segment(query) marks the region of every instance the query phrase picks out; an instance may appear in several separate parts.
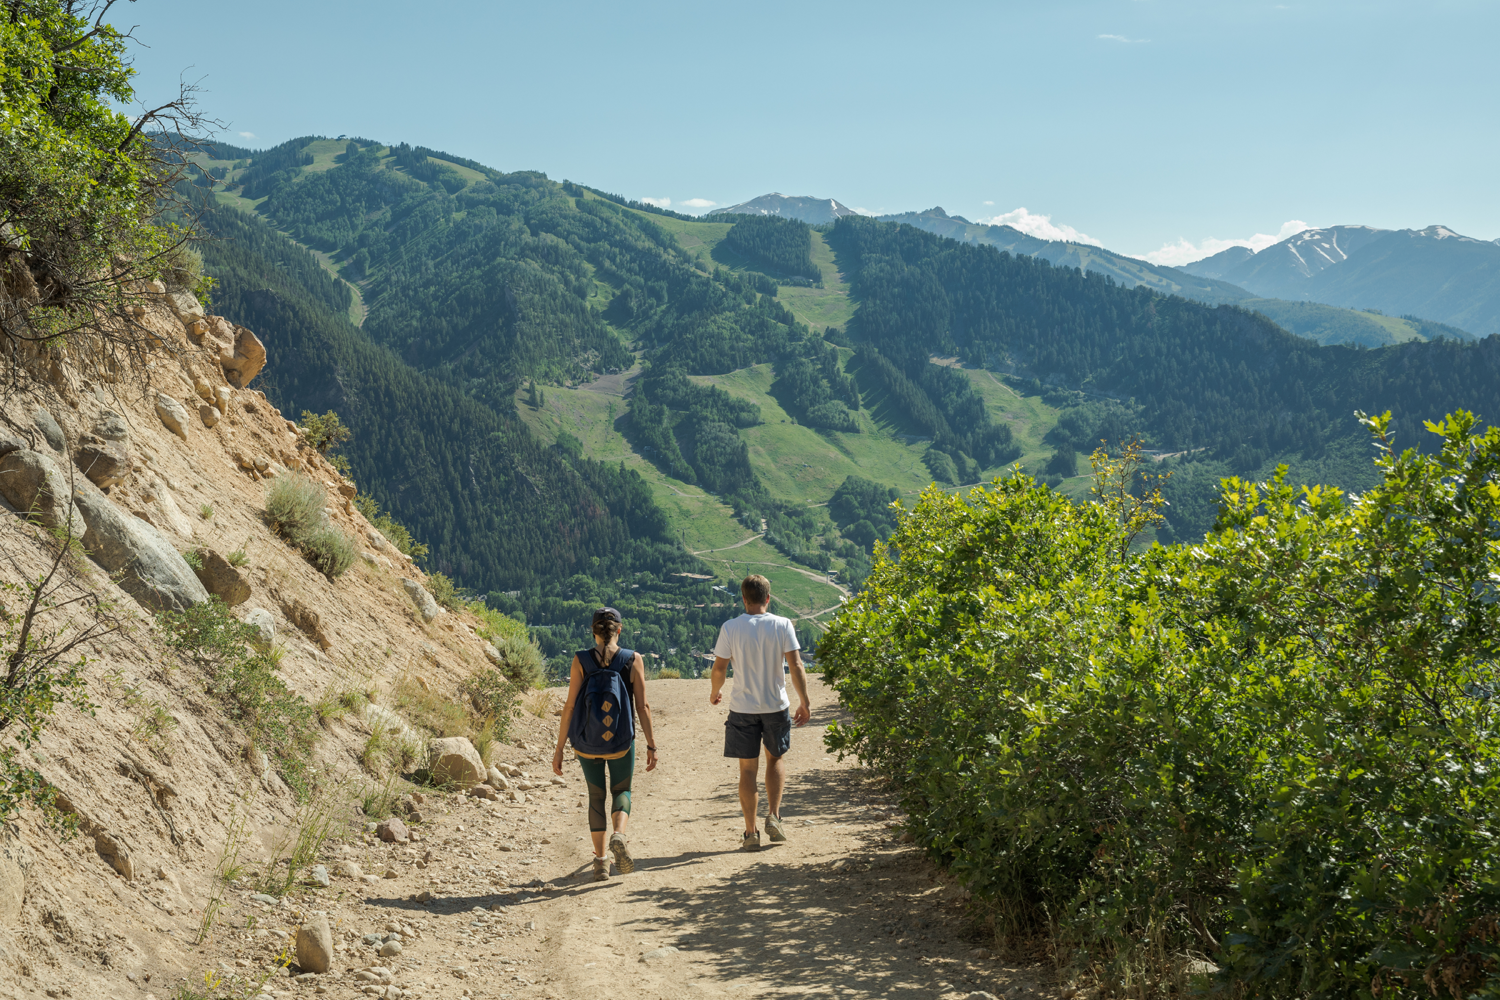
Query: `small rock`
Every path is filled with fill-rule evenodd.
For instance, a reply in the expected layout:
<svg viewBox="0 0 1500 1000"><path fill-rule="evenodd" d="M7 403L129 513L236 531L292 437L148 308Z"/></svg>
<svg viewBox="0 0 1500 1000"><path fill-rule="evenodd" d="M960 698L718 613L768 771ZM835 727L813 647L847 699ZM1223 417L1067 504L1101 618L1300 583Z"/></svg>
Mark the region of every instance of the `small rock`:
<svg viewBox="0 0 1500 1000"><path fill-rule="evenodd" d="M393 817L378 824L375 832L382 841L389 843L405 843L409 841L409 832L403 821Z"/></svg>
<svg viewBox="0 0 1500 1000"><path fill-rule="evenodd" d="M330 886L331 882L328 870L324 865L316 865L311 868L309 875L312 882L321 887L326 888Z"/></svg>
<svg viewBox="0 0 1500 1000"><path fill-rule="evenodd" d="M399 873L393 868L387 868L383 875L383 879L396 879L399 877Z"/></svg>
<svg viewBox="0 0 1500 1000"><path fill-rule="evenodd" d="M499 796L495 788L487 784L477 784L469 789L469 794L473 797L484 799L492 801L498 800Z"/></svg>
<svg viewBox="0 0 1500 1000"><path fill-rule="evenodd" d="M199 549L202 568L194 567L194 572L208 593L219 596L227 606L233 607L245 602L251 594L250 584L238 568L232 565L221 554L209 549Z"/></svg>
<svg viewBox="0 0 1500 1000"><path fill-rule="evenodd" d="M434 898L433 893L427 890L424 890L416 894L415 901L422 903L426 903L431 902Z"/></svg>
<svg viewBox="0 0 1500 1000"><path fill-rule="evenodd" d="M263 903L269 905L275 905L280 901L276 898L267 894L257 893L249 897L251 901Z"/></svg>
<svg viewBox="0 0 1500 1000"><path fill-rule="evenodd" d="M93 428L93 433L107 441L122 442L127 442L129 436L127 427L122 417L112 411L104 410Z"/></svg>
<svg viewBox="0 0 1500 1000"><path fill-rule="evenodd" d="M389 940L382 945L379 950L380 957L392 957L399 956L403 950L401 942L397 940Z"/></svg>
<svg viewBox="0 0 1500 1000"><path fill-rule="evenodd" d="M402 578L402 586L420 613L425 622L431 622L439 613L439 608L435 600L429 592L418 582L409 578Z"/></svg>
<svg viewBox="0 0 1500 1000"><path fill-rule="evenodd" d="M497 849L503 852L514 852L516 849L513 843L505 841L500 841L494 845Z"/></svg>
<svg viewBox="0 0 1500 1000"><path fill-rule="evenodd" d="M454 784L467 789L485 780L487 772L482 758L466 737L449 737L429 742L432 782L437 785Z"/></svg>
<svg viewBox="0 0 1500 1000"><path fill-rule="evenodd" d="M275 639L275 619L271 612L265 609L253 606L244 617L245 624L255 627L257 631L257 638L251 642L262 651L268 650L273 646Z"/></svg>
<svg viewBox="0 0 1500 1000"><path fill-rule="evenodd" d="M994 994L984 991L973 991L966 996L965 1000L1000 1000Z"/></svg>
<svg viewBox="0 0 1500 1000"><path fill-rule="evenodd" d="M207 402L213 400L213 389L205 380L200 377L193 378L193 388L200 398Z"/></svg>
<svg viewBox="0 0 1500 1000"><path fill-rule="evenodd" d="M155 410L164 425L171 431L185 441L187 437L186 429L188 420L188 415L184 406L175 399L163 393L157 393L155 405Z"/></svg>
<svg viewBox="0 0 1500 1000"><path fill-rule="evenodd" d="M524 792L514 788L507 793L510 801L517 803L523 804L527 801L527 797Z"/></svg>
<svg viewBox="0 0 1500 1000"><path fill-rule="evenodd" d="M362 877L363 873L361 868L356 862L347 859L339 862L336 868L337 873L342 876L358 879Z"/></svg>
<svg viewBox="0 0 1500 1000"><path fill-rule="evenodd" d="M0 429L0 456L8 455L12 452L29 448L27 442L19 436L5 429Z"/></svg>
<svg viewBox="0 0 1500 1000"><path fill-rule="evenodd" d="M32 419L34 424L39 430L49 446L55 451L61 453L65 452L67 448L66 438L60 426L52 415L47 410L39 409L34 412Z"/></svg>
<svg viewBox="0 0 1500 1000"><path fill-rule="evenodd" d="M207 403L199 404L198 411L201 420L205 427L212 428L219 422L221 415L217 408Z"/></svg>
<svg viewBox="0 0 1500 1000"><path fill-rule="evenodd" d="M508 791L512 785L506 777L498 768L492 766L487 769L486 776L486 782L492 787L500 791Z"/></svg>
<svg viewBox="0 0 1500 1000"><path fill-rule="evenodd" d="M326 916L319 915L302 924L298 931L296 943L296 954L298 966L305 971L317 973L327 973L332 966L334 955L332 938Z"/></svg>
<svg viewBox="0 0 1500 1000"><path fill-rule="evenodd" d="M553 777L549 783L555 786L566 786L566 779L559 777Z"/></svg>
<svg viewBox="0 0 1500 1000"><path fill-rule="evenodd" d="M647 964L655 964L666 960L679 952L678 948L670 946L665 946L646 952L641 956L640 961Z"/></svg>
<svg viewBox="0 0 1500 1000"><path fill-rule="evenodd" d="M497 648L491 643L487 641L483 643L483 652L487 659L494 665L498 666L502 665L503 658Z"/></svg>
<svg viewBox="0 0 1500 1000"><path fill-rule="evenodd" d="M215 389L214 403L222 415L227 415L228 406L231 396L231 390L227 387L220 387Z"/></svg>
<svg viewBox="0 0 1500 1000"><path fill-rule="evenodd" d="M106 830L100 829L94 832L95 847L100 856L119 874L128 881L133 881L133 863L128 849L122 838Z"/></svg>
<svg viewBox="0 0 1500 1000"><path fill-rule="evenodd" d="M497 766L502 772L511 777L522 777L522 772L519 767L508 763L500 763ZM518 742L517 747L522 746Z"/></svg>

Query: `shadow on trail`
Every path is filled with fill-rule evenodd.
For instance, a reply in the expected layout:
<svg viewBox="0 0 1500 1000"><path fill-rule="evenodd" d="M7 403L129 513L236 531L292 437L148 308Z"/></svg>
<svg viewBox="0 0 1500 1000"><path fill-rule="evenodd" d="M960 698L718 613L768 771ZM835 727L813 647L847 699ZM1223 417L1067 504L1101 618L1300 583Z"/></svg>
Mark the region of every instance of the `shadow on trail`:
<svg viewBox="0 0 1500 1000"><path fill-rule="evenodd" d="M871 827L863 847L846 858L807 862L795 845L804 817L817 817L820 823L851 821L865 811L857 778L846 771L821 770L800 773L791 781L783 809L788 819L788 844L769 846L748 857L748 865L726 877L705 865L700 883L691 887L644 887L620 878L626 901L644 904L652 914L632 923L642 933L669 938L692 960L697 984L730 992L780 985L811 994L925 999L948 990L1001 992L1011 978L1005 970L970 958L970 951L983 942L958 891L943 884L918 850L901 844L881 826ZM699 855L684 855L674 863L690 864Z"/></svg>

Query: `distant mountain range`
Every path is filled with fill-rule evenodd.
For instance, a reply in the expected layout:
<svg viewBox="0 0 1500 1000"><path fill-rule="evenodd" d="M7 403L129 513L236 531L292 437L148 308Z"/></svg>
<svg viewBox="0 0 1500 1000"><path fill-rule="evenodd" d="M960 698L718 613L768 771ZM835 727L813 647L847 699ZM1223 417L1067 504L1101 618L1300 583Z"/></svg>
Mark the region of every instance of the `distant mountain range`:
<svg viewBox="0 0 1500 1000"><path fill-rule="evenodd" d="M1231 283L1264 297L1320 303L1348 308L1375 309L1394 315L1416 315L1483 335L1500 332L1500 241L1490 242L1460 235L1445 226L1435 225L1419 230L1383 230L1365 226L1339 226L1308 230L1255 253L1239 246L1177 269L1200 278Z"/></svg>
<svg viewBox="0 0 1500 1000"><path fill-rule="evenodd" d="M818 225L830 223L843 216L859 214L852 209L834 200L807 196L786 196L779 193L770 193L740 204L717 210L713 214L774 215Z"/></svg>
<svg viewBox="0 0 1500 1000"><path fill-rule="evenodd" d="M907 224L937 235L1047 260L1053 264L1106 274L1125 286L1142 286L1212 304L1230 303L1261 311L1299 335L1325 343L1353 342L1371 346L1436 336L1463 338L1500 332L1500 244L1463 236L1441 225L1419 230L1388 230L1352 225L1304 231L1258 253L1238 246L1180 268L1162 266L1086 244L1038 239L1009 226L975 223L936 207L924 211L881 215L879 220ZM772 193L722 211L733 213L777 215L821 226L856 212L831 198L793 197ZM1350 311L1341 315L1296 307L1308 302Z"/></svg>

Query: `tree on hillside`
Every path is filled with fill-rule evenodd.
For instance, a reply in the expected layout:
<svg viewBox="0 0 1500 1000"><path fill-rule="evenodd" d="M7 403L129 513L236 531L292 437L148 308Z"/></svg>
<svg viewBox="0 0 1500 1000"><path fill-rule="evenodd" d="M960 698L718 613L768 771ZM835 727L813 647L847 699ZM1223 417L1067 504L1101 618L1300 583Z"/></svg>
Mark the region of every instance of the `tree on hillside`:
<svg viewBox="0 0 1500 1000"><path fill-rule="evenodd" d="M0 337L23 356L64 349L86 369L130 367L147 345L146 330L134 323L133 297L141 294L142 282L162 277L186 237L182 231L153 223L160 200L173 200L173 185L184 176L191 136L209 124L194 107L194 85L184 83L175 99L131 117L114 109L135 100L125 48L129 36L105 22L115 0L98 3L84 15L79 4L42 0L7 0L0 28L0 278L6 293L0 303ZM27 366L11 366L12 384L25 378Z"/></svg>

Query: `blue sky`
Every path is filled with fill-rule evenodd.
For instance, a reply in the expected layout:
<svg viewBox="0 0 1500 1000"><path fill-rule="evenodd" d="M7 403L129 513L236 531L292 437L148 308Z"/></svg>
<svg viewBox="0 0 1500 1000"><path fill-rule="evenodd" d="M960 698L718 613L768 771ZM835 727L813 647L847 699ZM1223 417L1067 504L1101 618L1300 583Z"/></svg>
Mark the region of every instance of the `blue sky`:
<svg viewBox="0 0 1500 1000"><path fill-rule="evenodd" d="M135 0L112 18L120 26L136 25L139 98L170 96L179 77L202 81L204 110L226 122L225 139L262 148L302 134L350 134L447 150L502 169L531 169L693 212L771 192L830 197L872 213L941 207L974 220L998 218L1042 235L1077 237L1166 263L1180 263L1233 242L1265 243L1306 225L1357 223L1395 229L1442 223L1468 236L1500 238L1500 79L1493 70L1500 15L1498 0L1243 2L1239 0L1081 0L896 3L875 2L639 3L257 0L254 4Z"/></svg>

